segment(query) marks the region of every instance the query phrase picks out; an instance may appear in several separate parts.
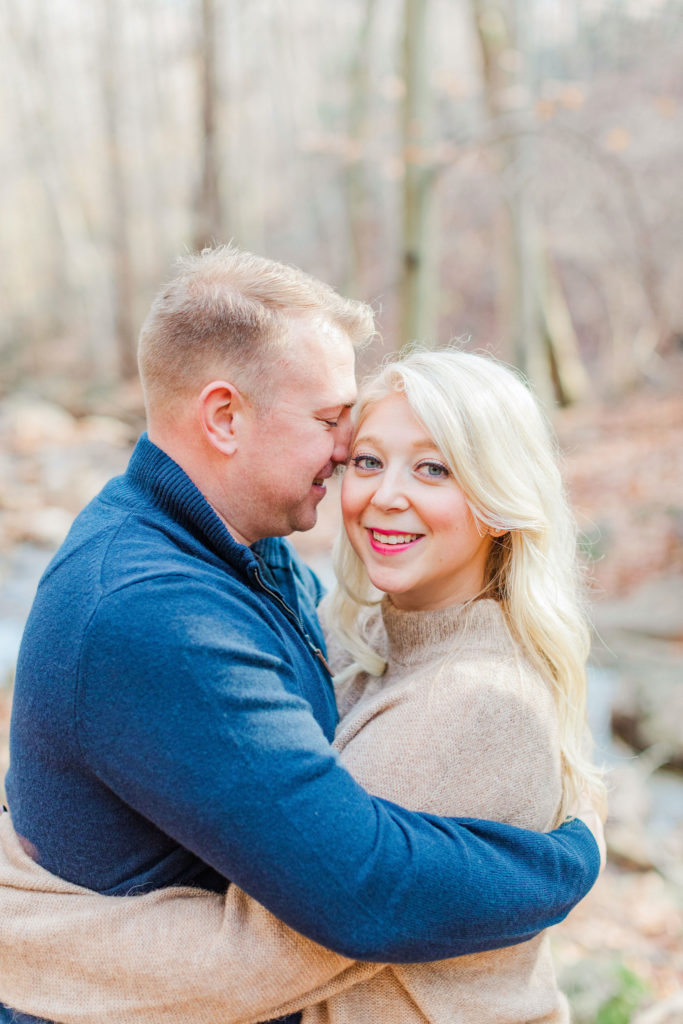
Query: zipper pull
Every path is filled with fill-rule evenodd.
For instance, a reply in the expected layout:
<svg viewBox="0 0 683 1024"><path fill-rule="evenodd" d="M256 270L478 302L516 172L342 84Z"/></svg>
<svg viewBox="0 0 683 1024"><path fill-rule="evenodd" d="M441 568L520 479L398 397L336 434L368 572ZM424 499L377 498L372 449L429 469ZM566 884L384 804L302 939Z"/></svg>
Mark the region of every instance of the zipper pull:
<svg viewBox="0 0 683 1024"><path fill-rule="evenodd" d="M315 655L321 662L331 677L333 677L333 673L325 657L322 652L319 648L315 647L311 643L311 647Z"/></svg>

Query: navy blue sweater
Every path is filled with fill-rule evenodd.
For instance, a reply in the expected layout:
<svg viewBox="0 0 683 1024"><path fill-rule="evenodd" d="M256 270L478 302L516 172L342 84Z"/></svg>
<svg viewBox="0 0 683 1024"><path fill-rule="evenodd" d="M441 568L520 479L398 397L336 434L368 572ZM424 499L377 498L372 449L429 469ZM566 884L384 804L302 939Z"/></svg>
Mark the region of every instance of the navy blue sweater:
<svg viewBox="0 0 683 1024"><path fill-rule="evenodd" d="M561 919L595 882L599 858L594 840L580 821L543 836L495 823L418 814L366 794L339 764L330 744L337 720L331 681L321 653L325 645L314 613L321 587L282 539L263 540L250 548L237 544L185 473L143 434L124 476L112 480L80 515L40 583L19 656L12 718L8 798L16 830L35 844L41 865L73 882L115 895L190 883L220 891L233 880L296 930L349 957L388 962L427 961L520 942Z"/></svg>

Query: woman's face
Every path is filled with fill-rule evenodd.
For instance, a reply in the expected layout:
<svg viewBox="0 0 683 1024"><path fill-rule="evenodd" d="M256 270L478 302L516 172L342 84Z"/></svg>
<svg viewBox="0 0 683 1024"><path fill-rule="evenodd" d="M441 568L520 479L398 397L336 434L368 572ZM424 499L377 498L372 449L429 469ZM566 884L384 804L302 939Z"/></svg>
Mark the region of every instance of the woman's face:
<svg viewBox="0 0 683 1024"><path fill-rule="evenodd" d="M485 566L492 539L488 534L481 535L461 490L453 478L439 450L414 415L404 395L392 394L373 407L359 425L342 485L342 510L346 531L354 549L363 562L374 586L389 594L396 607L406 610L438 609L473 598L483 589Z"/></svg>

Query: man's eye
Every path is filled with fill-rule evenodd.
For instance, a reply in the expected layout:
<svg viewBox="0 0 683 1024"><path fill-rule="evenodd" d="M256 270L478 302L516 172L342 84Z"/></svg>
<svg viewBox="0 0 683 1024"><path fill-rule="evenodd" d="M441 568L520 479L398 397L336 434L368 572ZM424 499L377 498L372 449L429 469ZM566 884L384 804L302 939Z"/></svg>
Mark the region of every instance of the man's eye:
<svg viewBox="0 0 683 1024"><path fill-rule="evenodd" d="M336 428L338 425L338 420L329 420L325 419L323 422L328 426L332 428Z"/></svg>
<svg viewBox="0 0 683 1024"><path fill-rule="evenodd" d="M361 454L352 457L350 461L359 470L371 471L376 470L381 468L381 462L377 457L370 455L365 455Z"/></svg>

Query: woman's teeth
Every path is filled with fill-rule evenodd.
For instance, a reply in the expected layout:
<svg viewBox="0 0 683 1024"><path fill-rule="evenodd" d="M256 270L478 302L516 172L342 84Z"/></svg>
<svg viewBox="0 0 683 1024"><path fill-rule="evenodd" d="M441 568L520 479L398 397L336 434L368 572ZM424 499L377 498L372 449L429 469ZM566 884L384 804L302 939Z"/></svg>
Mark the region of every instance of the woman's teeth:
<svg viewBox="0 0 683 1024"><path fill-rule="evenodd" d="M371 530L372 537L376 542L387 545L394 545L410 543L418 539L422 535L418 534L386 534Z"/></svg>

